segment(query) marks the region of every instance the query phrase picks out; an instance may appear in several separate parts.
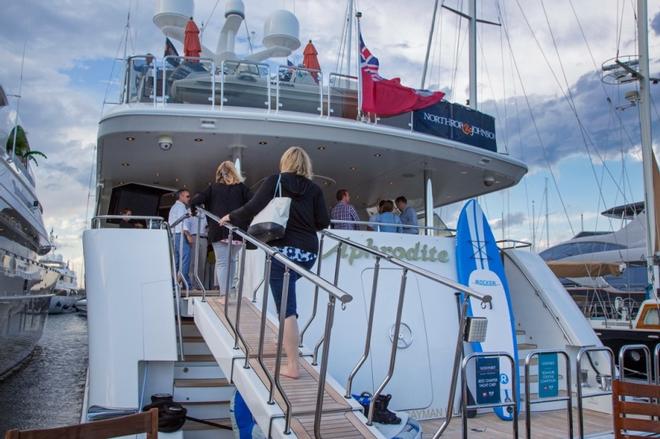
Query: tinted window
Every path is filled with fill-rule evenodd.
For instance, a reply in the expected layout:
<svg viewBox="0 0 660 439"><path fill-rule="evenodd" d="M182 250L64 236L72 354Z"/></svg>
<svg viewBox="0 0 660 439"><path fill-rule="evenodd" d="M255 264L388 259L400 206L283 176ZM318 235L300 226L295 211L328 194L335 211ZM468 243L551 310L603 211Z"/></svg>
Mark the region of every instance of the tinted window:
<svg viewBox="0 0 660 439"><path fill-rule="evenodd" d="M558 245L550 248L540 253L540 256L545 260L557 260L577 255L608 251L621 249L625 249L626 246L614 243L600 242L572 242Z"/></svg>
<svg viewBox="0 0 660 439"><path fill-rule="evenodd" d="M5 93L2 87L0 85L0 107L3 107L8 105L8 101Z"/></svg>
<svg viewBox="0 0 660 439"><path fill-rule="evenodd" d="M659 311L657 307L651 309L645 313L644 324L647 325L659 325L660 323L660 309Z"/></svg>

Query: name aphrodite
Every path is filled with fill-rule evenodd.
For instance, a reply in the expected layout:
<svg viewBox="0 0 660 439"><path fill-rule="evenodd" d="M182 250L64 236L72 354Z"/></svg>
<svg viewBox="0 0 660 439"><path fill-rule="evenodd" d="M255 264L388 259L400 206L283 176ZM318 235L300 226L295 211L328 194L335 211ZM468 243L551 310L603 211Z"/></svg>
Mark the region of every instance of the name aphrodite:
<svg viewBox="0 0 660 439"><path fill-rule="evenodd" d="M496 136L493 132L481 128L464 122L430 113L424 111L424 119L433 123L449 126L461 130L466 134L471 136L478 135L494 140Z"/></svg>
<svg viewBox="0 0 660 439"><path fill-rule="evenodd" d="M376 246L372 238L368 238L364 244L368 247L393 256L397 258L412 261L437 262L445 263L449 261L449 256L447 250L439 250L438 248L417 242L414 246L409 248L388 246ZM348 263L352 264L355 260L363 258L371 258L373 255L357 248L346 246L342 246L342 259L348 259ZM323 258L327 258L336 252L336 246L323 253Z"/></svg>

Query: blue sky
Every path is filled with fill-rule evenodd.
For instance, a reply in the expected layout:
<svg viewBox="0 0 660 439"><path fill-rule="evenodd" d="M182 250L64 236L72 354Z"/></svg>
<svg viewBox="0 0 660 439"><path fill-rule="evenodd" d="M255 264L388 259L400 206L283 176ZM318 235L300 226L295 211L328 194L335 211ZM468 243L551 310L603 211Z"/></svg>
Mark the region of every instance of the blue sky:
<svg viewBox="0 0 660 439"><path fill-rule="evenodd" d="M481 201L499 237L501 218L504 213L507 237L531 241L531 205L533 200L537 216L545 213L543 196L545 180L549 178L550 243L560 242L580 230L580 215L584 216L585 229L619 228L597 213L623 201L641 201L642 191L637 108L619 110L626 89L603 85L598 70L601 63L617 54L636 53L635 20L630 0L478 0L479 16L496 22L499 3L511 48L501 27L479 25L479 99L482 109L498 117L498 147L528 163L531 172L513 189L483 197ZM113 64L116 81L118 73L115 57L123 55L122 38L129 9L132 17L127 54L161 53L164 39L152 22L156 0L24 0L5 4L0 19L0 81L9 94L17 92L23 44L26 50L21 116L33 148L49 154L35 171L46 225L55 229L62 252L80 273L82 262L81 234L91 214L90 181L97 127ZM408 84L419 87L433 0L357 0L363 14L362 29L367 46L380 60L382 76L399 76ZM266 17L278 8L294 11L300 22L300 41L314 40L324 70L334 72L346 2L313 0L244 0L248 26L258 46ZM467 97L467 49L465 24L445 10L438 16L427 85L444 90L451 101L464 102ZM194 8L197 24L207 22L203 43L214 49L223 18L224 0L211 16L216 0L197 0ZM652 0L649 4L651 71L660 77L660 2ZM660 85L652 86L654 147L660 143ZM569 89L589 140L593 170L578 125L565 96ZM460 206L450 206L440 210L450 224L454 223ZM462 0L445 0L447 5L460 9ZM238 52L248 51L242 31ZM112 100L117 84L111 83L108 99ZM547 165L551 166L559 191L555 186ZM522 91L524 85L533 119ZM291 59L300 61L302 48ZM545 227L541 216L537 230ZM563 210L560 193L568 215Z"/></svg>

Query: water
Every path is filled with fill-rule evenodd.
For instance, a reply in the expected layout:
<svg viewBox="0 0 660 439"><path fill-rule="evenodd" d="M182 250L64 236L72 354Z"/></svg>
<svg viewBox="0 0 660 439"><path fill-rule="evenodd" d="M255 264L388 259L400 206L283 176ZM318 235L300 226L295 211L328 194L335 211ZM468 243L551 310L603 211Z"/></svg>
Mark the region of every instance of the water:
<svg viewBox="0 0 660 439"><path fill-rule="evenodd" d="M0 437L4 437L4 432L11 428L25 429L54 427L79 423L86 375L88 349L87 344L87 320L74 313L48 316L43 335L31 359L24 367L0 383Z"/></svg>

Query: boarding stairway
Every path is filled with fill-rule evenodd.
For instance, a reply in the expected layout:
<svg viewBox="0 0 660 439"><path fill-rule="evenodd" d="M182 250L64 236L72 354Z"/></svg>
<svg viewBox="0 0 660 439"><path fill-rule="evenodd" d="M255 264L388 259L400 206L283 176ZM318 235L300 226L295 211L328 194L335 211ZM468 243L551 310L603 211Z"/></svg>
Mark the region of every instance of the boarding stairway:
<svg viewBox="0 0 660 439"><path fill-rule="evenodd" d="M322 232L319 253L323 254L324 241L332 240L337 244L333 283L321 278L321 258L315 274L301 268L270 247L228 224L229 240L240 237L244 242L236 251L240 252L237 290L227 298L205 291L199 279L191 280L199 291L191 290L182 295L186 305L182 308L194 318L195 325L222 372L241 394L266 437L303 437L346 438L359 437L378 438L385 437L373 426L374 402L383 391L392 377L396 361L397 343L392 344L387 376L376 390L367 416L363 415L364 408L351 397L352 380L369 356L378 275L381 263L389 263L400 269L402 274L395 321L393 339L398 339L405 293L406 278L409 273L425 277L488 304L491 297L480 295L462 285L371 248L351 241L326 231ZM261 282L257 288L262 290L258 304L257 293L244 286L246 251L247 242L264 253L263 279L268 279L272 262L276 260L285 266L285 276L293 270L314 286L314 309L308 322L301 321L301 341L317 313L317 305L326 307L324 333L311 351L301 347L300 355L301 377L294 381L279 373L285 356L282 345L284 316L270 316L266 311L270 295L268 282ZM351 295L337 287L342 245L358 248L376 258L372 296L364 352L343 386L327 375L328 361L335 305L350 306ZM199 207L197 212L215 222L220 219ZM455 386L448 396L450 411L454 400ZM458 364L455 364L454 385L458 377ZM286 287L282 294L282 302L286 302Z"/></svg>

